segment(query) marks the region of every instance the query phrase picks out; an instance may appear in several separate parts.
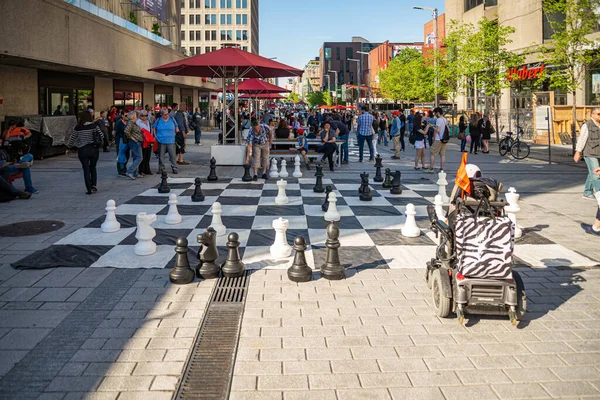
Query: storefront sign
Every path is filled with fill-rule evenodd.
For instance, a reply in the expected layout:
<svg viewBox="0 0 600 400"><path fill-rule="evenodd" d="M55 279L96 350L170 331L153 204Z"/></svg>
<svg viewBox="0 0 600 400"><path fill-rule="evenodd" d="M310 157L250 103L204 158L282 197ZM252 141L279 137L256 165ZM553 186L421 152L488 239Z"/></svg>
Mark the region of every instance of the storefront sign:
<svg viewBox="0 0 600 400"><path fill-rule="evenodd" d="M150 14L155 16L159 18L160 20L165 21L165 0L129 0L138 5L145 10Z"/></svg>
<svg viewBox="0 0 600 400"><path fill-rule="evenodd" d="M542 74L545 69L545 64L541 63L527 64L522 66L518 68L514 68L511 70L507 70L507 79L511 81L520 79L521 80L529 80L536 79L540 78Z"/></svg>

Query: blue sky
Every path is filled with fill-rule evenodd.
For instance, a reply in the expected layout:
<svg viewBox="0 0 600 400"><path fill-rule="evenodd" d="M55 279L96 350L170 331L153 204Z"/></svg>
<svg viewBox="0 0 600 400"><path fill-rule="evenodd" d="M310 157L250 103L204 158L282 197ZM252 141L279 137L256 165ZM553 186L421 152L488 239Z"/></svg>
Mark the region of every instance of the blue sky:
<svg viewBox="0 0 600 400"><path fill-rule="evenodd" d="M302 69L309 60L317 56L319 49L324 41L336 41L340 42L351 41L351 36L361 36L371 42L382 42L386 40L393 42L402 42L423 41L423 25L431 19L431 12L411 9L415 5L426 7L437 7L443 14L444 0L381 0L377 1L337 0L259 0L259 25L260 55L267 57L277 57L277 61Z"/></svg>

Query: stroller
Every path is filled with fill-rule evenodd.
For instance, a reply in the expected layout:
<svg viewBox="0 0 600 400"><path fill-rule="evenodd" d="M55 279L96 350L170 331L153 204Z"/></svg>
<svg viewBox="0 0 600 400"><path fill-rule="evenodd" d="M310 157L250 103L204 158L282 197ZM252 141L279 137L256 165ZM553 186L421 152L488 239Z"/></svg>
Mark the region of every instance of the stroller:
<svg viewBox="0 0 600 400"><path fill-rule="evenodd" d="M508 315L514 327L526 312L526 296L523 282L518 272L512 270L512 256L514 245L514 225L504 213L505 201L496 199L503 184L488 178L471 179L473 190L470 196L456 196L454 207L449 214L447 223L439 219L434 207L428 205L427 209L433 232L442 237L436 251L436 257L427 263L425 280L432 292L434 306L439 317L447 318L451 311L457 315L459 324L463 323L465 314Z"/></svg>

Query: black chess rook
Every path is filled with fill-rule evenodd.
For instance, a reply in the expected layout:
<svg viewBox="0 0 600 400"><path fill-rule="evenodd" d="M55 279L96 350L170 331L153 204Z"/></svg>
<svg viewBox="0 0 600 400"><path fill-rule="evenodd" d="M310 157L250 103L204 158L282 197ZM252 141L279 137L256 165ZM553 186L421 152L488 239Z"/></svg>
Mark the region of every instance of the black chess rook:
<svg viewBox="0 0 600 400"><path fill-rule="evenodd" d="M239 236L236 232L231 232L228 237L228 241L226 245L228 248L228 252L226 260L221 266L221 270L224 277L233 278L243 276L245 272L245 265L241 261L239 253L239 248L240 244L239 240Z"/></svg>
<svg viewBox="0 0 600 400"><path fill-rule="evenodd" d="M218 181L218 178L216 172L216 160L213 156L210 161L210 172L208 177L207 178L208 181Z"/></svg>
<svg viewBox="0 0 600 400"><path fill-rule="evenodd" d="M188 240L184 237L179 237L176 241L175 253L176 252L175 264L169 274L170 282L181 285L191 283L194 279L194 271L190 267L188 256Z"/></svg>
<svg viewBox="0 0 600 400"><path fill-rule="evenodd" d="M393 178L391 185L392 183L392 188L390 189L390 193L393 194L397 195L402 194L401 183L401 173L400 171L396 171L392 174Z"/></svg>
<svg viewBox="0 0 600 400"><path fill-rule="evenodd" d="M340 262L338 250L340 246L339 237L340 231L335 221L331 221L326 231L327 235L326 245L327 249L326 262L321 267L321 274L325 279L332 280L342 280L345 276L345 271L344 267Z"/></svg>
<svg viewBox="0 0 600 400"><path fill-rule="evenodd" d="M198 252L199 265L196 268L196 276L203 279L213 279L218 277L220 269L215 262L219 255L219 252L217 246L217 232L210 226L204 233L197 235L197 242L201 244L201 248Z"/></svg>
<svg viewBox="0 0 600 400"><path fill-rule="evenodd" d="M322 179L324 175L323 173L323 169L322 165L318 164L316 166L316 171L315 175L316 179L316 183L314 187L313 188L313 192L318 193L323 193L325 190Z"/></svg>
<svg viewBox="0 0 600 400"><path fill-rule="evenodd" d="M325 190L326 194L324 203L321 206L323 212L327 212L329 207L329 196L332 191L333 190L331 185L327 185Z"/></svg>
<svg viewBox="0 0 600 400"><path fill-rule="evenodd" d="M248 164L244 164L244 174L242 178L243 183L244 182L248 182L252 181L253 178L250 172L250 170L251 166Z"/></svg>
<svg viewBox="0 0 600 400"><path fill-rule="evenodd" d="M196 179L195 177L195 184L194 182L195 187L193 195L191 197L192 202L200 202L204 201L205 198L202 192L201 185L201 178L197 177Z"/></svg>
<svg viewBox="0 0 600 400"><path fill-rule="evenodd" d="M295 252L294 259L292 266L288 270L288 277L291 281L296 282L307 282L311 280L312 276L312 269L308 265L305 258L306 242L305 238L301 236L297 236L294 240L294 244L293 248Z"/></svg>
<svg viewBox="0 0 600 400"><path fill-rule="evenodd" d="M382 163L382 157L378 154L375 159L375 164L376 172L374 178L373 177L374 182L383 182L383 178L381 172L383 166Z"/></svg>
<svg viewBox="0 0 600 400"><path fill-rule="evenodd" d="M388 189L392 188L391 177L391 172L390 168L386 168L385 171L385 178L383 184L382 182L382 186L384 189Z"/></svg>
<svg viewBox="0 0 600 400"><path fill-rule="evenodd" d="M170 189L168 185L168 177L167 172L163 171L161 175L161 181L160 185L158 189L158 193L169 193L170 191Z"/></svg>

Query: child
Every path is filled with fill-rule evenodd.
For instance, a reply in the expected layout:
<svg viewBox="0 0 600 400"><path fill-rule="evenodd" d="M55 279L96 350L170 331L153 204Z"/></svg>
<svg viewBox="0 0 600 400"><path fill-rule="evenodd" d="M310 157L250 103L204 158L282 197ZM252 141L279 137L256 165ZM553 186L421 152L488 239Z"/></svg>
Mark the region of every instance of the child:
<svg viewBox="0 0 600 400"><path fill-rule="evenodd" d="M308 142L306 137L304 134L304 130L300 128L300 129L297 130L298 136L298 141L296 147L293 147L289 149L290 151L295 152L299 152L301 153L305 163L307 171L308 170L310 170L310 163L307 156L308 148Z"/></svg>

